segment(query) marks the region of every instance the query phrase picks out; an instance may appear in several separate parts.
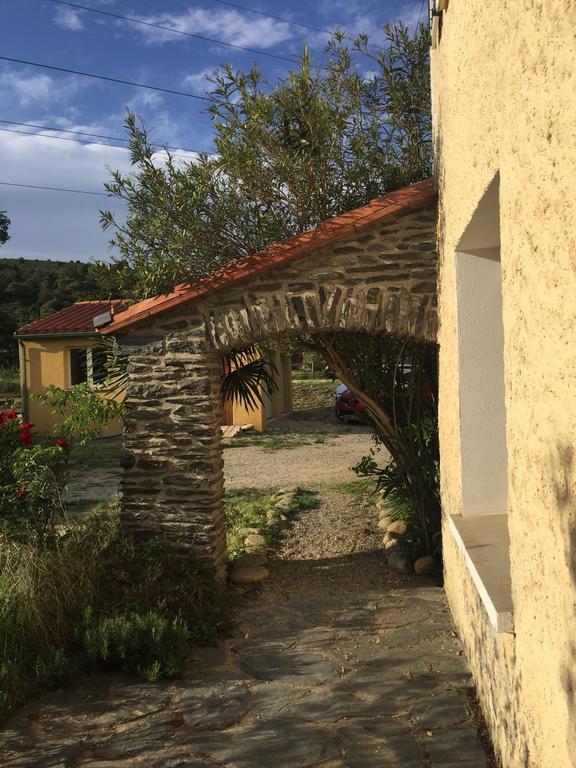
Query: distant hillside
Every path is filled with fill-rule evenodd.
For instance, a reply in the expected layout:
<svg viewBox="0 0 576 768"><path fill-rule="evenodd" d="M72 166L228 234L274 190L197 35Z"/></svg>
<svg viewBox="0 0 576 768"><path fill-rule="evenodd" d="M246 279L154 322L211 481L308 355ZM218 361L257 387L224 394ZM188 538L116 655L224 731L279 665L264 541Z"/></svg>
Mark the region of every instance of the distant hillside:
<svg viewBox="0 0 576 768"><path fill-rule="evenodd" d="M17 346L12 336L17 327L63 308L78 300L102 298L102 290L97 283L92 265L83 261L66 262L43 260L0 258L0 367L14 366L18 364Z"/></svg>

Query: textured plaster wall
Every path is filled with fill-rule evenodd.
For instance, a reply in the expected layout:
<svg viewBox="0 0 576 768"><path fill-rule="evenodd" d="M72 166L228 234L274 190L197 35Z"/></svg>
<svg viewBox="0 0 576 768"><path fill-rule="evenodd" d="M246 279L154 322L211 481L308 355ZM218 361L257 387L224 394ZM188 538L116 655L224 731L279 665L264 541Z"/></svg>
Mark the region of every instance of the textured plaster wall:
<svg viewBox="0 0 576 768"><path fill-rule="evenodd" d="M571 0L547 2L480 0L452 0L443 17L440 43L432 55L433 116L440 203L439 341L441 349L440 428L442 463L442 495L445 514L462 513L454 268L454 250L484 191L499 170L508 468L508 500L515 637L495 637L446 529L446 579L448 596L465 643L498 749L507 768L567 768L576 765L576 322L576 210L574 186L576 175L576 97L575 56L576 4Z"/></svg>

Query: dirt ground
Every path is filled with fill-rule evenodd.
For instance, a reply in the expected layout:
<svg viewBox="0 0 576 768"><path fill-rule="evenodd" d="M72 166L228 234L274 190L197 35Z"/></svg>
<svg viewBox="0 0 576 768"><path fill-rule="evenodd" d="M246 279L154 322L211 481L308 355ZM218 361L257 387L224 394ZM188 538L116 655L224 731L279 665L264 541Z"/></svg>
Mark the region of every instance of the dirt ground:
<svg viewBox="0 0 576 768"><path fill-rule="evenodd" d="M327 434L332 436L321 444L310 444L266 453L259 447L228 448L224 449L224 471L226 488L231 489L245 487L265 488L298 485L304 487L329 486L357 479L351 468L374 447L369 427L358 424L342 424L335 419L331 408L321 407L293 413L290 417L276 420L267 431L274 433ZM381 462L386 463L386 454L380 452Z"/></svg>

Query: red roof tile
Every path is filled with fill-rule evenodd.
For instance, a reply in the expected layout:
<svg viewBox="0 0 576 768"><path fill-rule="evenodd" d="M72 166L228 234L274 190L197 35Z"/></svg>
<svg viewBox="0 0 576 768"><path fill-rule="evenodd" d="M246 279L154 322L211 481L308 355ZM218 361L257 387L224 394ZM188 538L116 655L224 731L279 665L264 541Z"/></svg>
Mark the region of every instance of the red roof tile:
<svg viewBox="0 0 576 768"><path fill-rule="evenodd" d="M367 205L326 220L313 229L272 244L265 251L230 263L211 274L194 282L179 285L171 293L141 301L118 313L111 324L99 330L104 334L109 334L212 292L224 286L296 258L310 251L326 245L385 218L417 208L434 199L436 195L433 180L428 179L389 193L372 201Z"/></svg>
<svg viewBox="0 0 576 768"><path fill-rule="evenodd" d="M22 326L16 332L16 336L27 335L60 334L88 332L95 332L93 321L94 317L120 305L124 300L114 299L115 300L79 301L70 306L52 314Z"/></svg>

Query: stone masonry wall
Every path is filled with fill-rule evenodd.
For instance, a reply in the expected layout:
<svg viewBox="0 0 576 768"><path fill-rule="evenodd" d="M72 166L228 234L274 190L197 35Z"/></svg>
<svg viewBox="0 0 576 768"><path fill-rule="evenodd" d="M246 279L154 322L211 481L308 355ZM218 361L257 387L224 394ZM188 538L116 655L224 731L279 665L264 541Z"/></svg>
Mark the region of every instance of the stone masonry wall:
<svg viewBox="0 0 576 768"><path fill-rule="evenodd" d="M267 339L305 332L348 329L395 333L433 339L436 333L435 258L435 211L431 205L403 217L390 218L330 247L311 252L291 262L216 291L205 298L139 324L117 338L119 349L129 356L121 520L127 532L137 538L161 535L183 553L194 549L211 559L222 574L225 562L220 384L221 368L220 352Z"/></svg>

